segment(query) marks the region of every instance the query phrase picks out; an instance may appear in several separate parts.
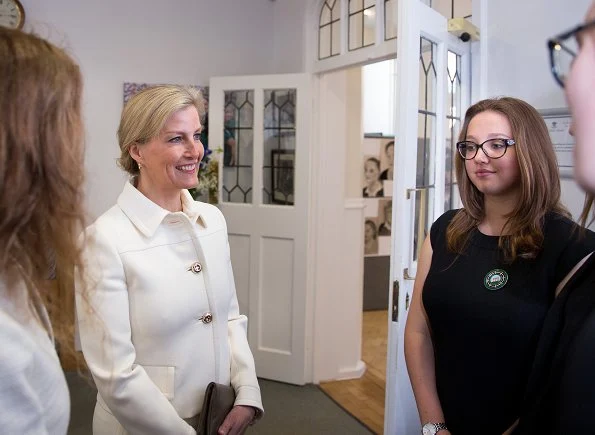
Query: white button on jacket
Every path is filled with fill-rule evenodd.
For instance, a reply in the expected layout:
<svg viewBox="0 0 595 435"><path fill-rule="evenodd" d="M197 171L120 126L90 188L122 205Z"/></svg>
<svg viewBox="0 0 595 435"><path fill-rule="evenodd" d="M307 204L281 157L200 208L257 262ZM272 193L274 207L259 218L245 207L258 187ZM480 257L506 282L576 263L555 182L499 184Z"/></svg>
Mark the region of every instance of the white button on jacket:
<svg viewBox="0 0 595 435"><path fill-rule="evenodd" d="M77 311L82 349L99 391L94 420L94 434L195 434L194 430L183 419L193 417L200 411L206 386L211 381L233 385L236 391L236 405L248 405L263 410L252 356L246 337L247 319L239 311L231 264L225 219L219 210L211 205L194 201L187 191L183 191L182 201L184 212L172 213L160 207L142 194L128 181L116 204L87 229L84 242L85 272L91 287L88 301L84 301L77 290ZM194 273L190 267L197 262L201 264L201 273ZM205 313L211 313L211 322L203 322ZM82 287L81 277L77 276L77 289Z"/></svg>

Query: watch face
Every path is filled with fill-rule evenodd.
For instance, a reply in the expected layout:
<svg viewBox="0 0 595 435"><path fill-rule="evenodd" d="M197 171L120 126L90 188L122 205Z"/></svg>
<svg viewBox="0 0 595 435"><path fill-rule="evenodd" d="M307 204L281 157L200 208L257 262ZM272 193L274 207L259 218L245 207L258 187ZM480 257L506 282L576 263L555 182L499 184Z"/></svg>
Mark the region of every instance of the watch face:
<svg viewBox="0 0 595 435"><path fill-rule="evenodd" d="M21 28L23 24L24 20L24 11L21 5L18 1L14 0L0 0L0 25L11 28Z"/></svg>
<svg viewBox="0 0 595 435"><path fill-rule="evenodd" d="M436 433L435 429L435 425L431 423L427 423L429 424L425 424L422 429L422 435L435 435Z"/></svg>

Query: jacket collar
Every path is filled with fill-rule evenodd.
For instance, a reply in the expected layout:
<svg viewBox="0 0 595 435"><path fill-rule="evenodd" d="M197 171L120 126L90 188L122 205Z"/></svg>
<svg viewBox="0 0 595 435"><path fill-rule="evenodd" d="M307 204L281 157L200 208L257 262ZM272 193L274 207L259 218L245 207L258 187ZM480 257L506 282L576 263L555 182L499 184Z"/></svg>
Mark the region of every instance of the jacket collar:
<svg viewBox="0 0 595 435"><path fill-rule="evenodd" d="M167 215L183 215L192 222L196 222L205 228L207 227L206 222L200 210L200 204L195 201L187 190L182 190L181 196L183 212L173 213L161 207L149 199L134 187L133 182L133 178L125 183L124 189L118 198L117 204L136 227L147 237L151 237Z"/></svg>

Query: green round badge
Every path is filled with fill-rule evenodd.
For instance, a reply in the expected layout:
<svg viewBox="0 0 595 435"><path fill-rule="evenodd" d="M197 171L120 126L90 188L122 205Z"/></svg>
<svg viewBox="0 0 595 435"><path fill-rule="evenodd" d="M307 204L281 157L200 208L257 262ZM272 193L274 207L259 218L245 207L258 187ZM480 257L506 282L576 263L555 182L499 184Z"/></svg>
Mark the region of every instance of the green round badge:
<svg viewBox="0 0 595 435"><path fill-rule="evenodd" d="M501 269L494 269L487 273L484 279L484 286L489 290L498 290L505 286L508 280L508 276L507 272Z"/></svg>

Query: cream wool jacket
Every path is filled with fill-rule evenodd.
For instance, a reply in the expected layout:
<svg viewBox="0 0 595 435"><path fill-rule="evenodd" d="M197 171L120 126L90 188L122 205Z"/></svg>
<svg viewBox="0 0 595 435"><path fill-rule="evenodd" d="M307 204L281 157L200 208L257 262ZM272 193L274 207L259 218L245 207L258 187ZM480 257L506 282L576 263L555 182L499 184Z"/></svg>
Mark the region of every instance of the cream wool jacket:
<svg viewBox="0 0 595 435"><path fill-rule="evenodd" d="M172 213L160 207L141 193L128 181L115 205L86 230L84 254L86 267L85 275L90 283L90 294L86 299L77 291L77 313L82 350L98 389L98 395L94 425L94 433L167 434L196 434L195 430L183 420L197 415L201 407L206 386L211 381L232 385L236 392L236 405L247 405L263 410L252 354L246 338L247 318L239 312L230 256L225 219L219 210L211 205L194 201L185 189L182 194L183 212ZM122 428L106 427L97 417L98 407L116 418ZM77 276L77 290L81 288L81 277Z"/></svg>

